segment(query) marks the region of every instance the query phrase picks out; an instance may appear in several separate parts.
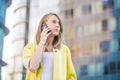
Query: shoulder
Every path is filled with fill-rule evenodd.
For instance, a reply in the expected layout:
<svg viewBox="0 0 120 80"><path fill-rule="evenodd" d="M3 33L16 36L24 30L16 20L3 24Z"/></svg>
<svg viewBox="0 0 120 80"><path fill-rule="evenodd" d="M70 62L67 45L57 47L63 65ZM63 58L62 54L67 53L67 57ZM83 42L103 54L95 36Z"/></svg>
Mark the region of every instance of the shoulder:
<svg viewBox="0 0 120 80"><path fill-rule="evenodd" d="M69 47L65 44L61 44L61 48L67 48Z"/></svg>
<svg viewBox="0 0 120 80"><path fill-rule="evenodd" d="M29 57L35 52L37 44L35 43L30 43L26 44L24 48L22 54L23 52L23 57L27 58L26 57L28 58Z"/></svg>
<svg viewBox="0 0 120 80"><path fill-rule="evenodd" d="M24 49L28 48L28 49L37 47L37 44L35 43L30 43L26 44Z"/></svg>
<svg viewBox="0 0 120 80"><path fill-rule="evenodd" d="M61 49L64 50L69 50L69 47L67 45L63 44L61 44Z"/></svg>

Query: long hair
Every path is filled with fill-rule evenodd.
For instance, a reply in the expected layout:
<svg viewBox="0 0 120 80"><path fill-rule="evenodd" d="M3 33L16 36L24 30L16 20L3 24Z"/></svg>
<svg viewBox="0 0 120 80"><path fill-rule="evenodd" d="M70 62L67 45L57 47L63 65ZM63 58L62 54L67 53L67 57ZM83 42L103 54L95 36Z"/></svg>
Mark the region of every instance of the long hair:
<svg viewBox="0 0 120 80"><path fill-rule="evenodd" d="M40 40L40 38L42 30L42 25L45 24L51 15L55 15L58 19L59 20L60 30L59 35L55 36L52 43L54 49L55 48L60 48L62 40L63 28L62 23L60 18L57 14L53 13L48 13L50 14L46 14L45 17L44 15L40 22L38 28L36 36L36 43L39 44Z"/></svg>

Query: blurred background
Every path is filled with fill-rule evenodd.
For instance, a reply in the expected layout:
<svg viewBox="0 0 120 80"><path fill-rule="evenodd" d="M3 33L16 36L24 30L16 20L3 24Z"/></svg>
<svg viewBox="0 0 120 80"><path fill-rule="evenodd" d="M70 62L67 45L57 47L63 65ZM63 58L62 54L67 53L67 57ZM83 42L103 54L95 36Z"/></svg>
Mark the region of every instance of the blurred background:
<svg viewBox="0 0 120 80"><path fill-rule="evenodd" d="M39 22L42 16L50 12L54 12L58 14L61 18L63 23L64 31L64 36L66 44L67 44L71 51L72 58L77 75L78 79L79 80L120 80L120 26L120 0L0 0L0 80L25 80L26 73L26 69L23 67L22 60L22 52L24 47L27 43L31 43L35 41L35 36Z"/></svg>

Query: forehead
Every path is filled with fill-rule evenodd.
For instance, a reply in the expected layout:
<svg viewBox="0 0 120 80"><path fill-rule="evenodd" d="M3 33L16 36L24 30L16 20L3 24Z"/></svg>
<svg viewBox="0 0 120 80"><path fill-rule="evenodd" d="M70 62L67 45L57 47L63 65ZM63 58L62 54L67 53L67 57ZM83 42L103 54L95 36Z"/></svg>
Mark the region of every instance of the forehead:
<svg viewBox="0 0 120 80"><path fill-rule="evenodd" d="M48 20L54 20L59 21L58 17L55 15L50 15L48 18Z"/></svg>

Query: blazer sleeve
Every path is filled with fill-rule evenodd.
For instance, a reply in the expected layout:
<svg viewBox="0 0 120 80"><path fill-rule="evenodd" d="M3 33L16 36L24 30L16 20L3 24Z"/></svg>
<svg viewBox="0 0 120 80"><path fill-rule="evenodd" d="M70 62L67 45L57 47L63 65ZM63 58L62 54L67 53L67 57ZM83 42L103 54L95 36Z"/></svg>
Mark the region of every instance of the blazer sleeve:
<svg viewBox="0 0 120 80"><path fill-rule="evenodd" d="M67 46L67 51L66 49L67 55L67 80L77 80L77 77L75 72L74 67L72 62L71 53L68 47Z"/></svg>
<svg viewBox="0 0 120 80"><path fill-rule="evenodd" d="M34 45L35 44L30 44L30 43L26 45L23 50L22 56L23 58L22 57L23 61L23 65L26 66L24 67L28 69L30 59L34 52L34 48L35 50Z"/></svg>

